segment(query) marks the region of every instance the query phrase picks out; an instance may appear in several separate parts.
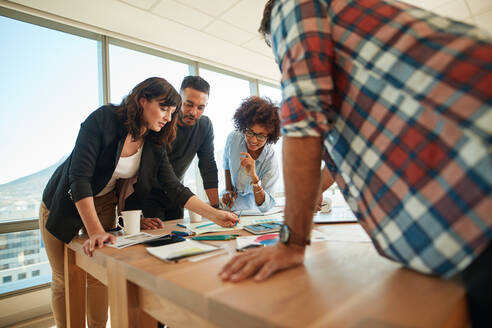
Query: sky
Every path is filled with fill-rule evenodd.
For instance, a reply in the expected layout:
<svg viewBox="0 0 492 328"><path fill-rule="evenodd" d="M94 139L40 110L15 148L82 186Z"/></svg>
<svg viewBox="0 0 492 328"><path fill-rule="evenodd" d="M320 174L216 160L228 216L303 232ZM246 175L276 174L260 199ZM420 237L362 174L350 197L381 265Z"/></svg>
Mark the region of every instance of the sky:
<svg viewBox="0 0 492 328"><path fill-rule="evenodd" d="M34 173L57 162L65 155L69 154L74 145L79 126L85 117L99 105L97 51L97 41L87 39L17 21L4 17L0 17L0 43L2 47L0 54L0 126L0 134L2 161L0 161L0 184Z"/></svg>
<svg viewBox="0 0 492 328"><path fill-rule="evenodd" d="M0 16L0 43L3 47L0 56L0 133L2 161L0 161L0 185L39 171L57 162L64 156L69 155L75 143L80 125L89 114L102 105L98 53L99 41L61 32ZM166 78L178 91L183 77L190 74L188 65L110 44L109 51L110 100L114 103L120 103L123 97L138 83L151 76L160 76ZM231 118L243 98L250 96L249 81L228 75L205 69L200 69L200 73L211 85L209 104L205 112L214 122L216 149L221 150L226 137L233 128ZM281 95L279 89L260 84L260 95L269 97L276 101L280 101Z"/></svg>

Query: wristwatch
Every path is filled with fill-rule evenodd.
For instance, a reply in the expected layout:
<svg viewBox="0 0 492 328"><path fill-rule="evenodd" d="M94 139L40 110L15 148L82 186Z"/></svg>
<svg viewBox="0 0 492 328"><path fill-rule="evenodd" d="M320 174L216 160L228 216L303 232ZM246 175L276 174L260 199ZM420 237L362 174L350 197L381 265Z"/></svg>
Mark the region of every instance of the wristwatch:
<svg viewBox="0 0 492 328"><path fill-rule="evenodd" d="M212 205L210 206L216 209L221 209L220 204L221 203L218 203L214 205Z"/></svg>
<svg viewBox="0 0 492 328"><path fill-rule="evenodd" d="M307 245L310 245L311 241L309 236L305 238L299 235L290 229L288 225L284 224L283 224L280 229L279 238L280 242L286 245L290 244L290 243L298 245L303 247Z"/></svg>
<svg viewBox="0 0 492 328"><path fill-rule="evenodd" d="M256 183L252 183L251 181L252 186L255 187L261 187L261 180L257 180L259 181Z"/></svg>

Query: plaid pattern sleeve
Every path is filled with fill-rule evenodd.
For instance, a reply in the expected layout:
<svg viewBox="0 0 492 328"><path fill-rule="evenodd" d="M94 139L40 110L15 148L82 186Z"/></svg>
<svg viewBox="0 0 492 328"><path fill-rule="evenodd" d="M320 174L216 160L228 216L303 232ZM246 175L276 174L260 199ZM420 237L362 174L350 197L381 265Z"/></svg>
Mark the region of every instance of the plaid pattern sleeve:
<svg viewBox="0 0 492 328"><path fill-rule="evenodd" d="M492 45L488 35L480 29L442 17L404 3L387 0L277 0L273 9L271 26L273 46L282 74L283 103L281 107L282 131L287 137L322 136L326 150L325 160L352 209L382 255L421 272L450 276L465 269L492 240L492 145Z"/></svg>

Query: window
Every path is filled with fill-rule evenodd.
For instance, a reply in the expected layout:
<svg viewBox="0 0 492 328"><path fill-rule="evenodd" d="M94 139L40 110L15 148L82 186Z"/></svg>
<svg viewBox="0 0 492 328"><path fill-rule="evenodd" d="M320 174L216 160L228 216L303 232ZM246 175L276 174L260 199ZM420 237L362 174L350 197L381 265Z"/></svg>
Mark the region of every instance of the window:
<svg viewBox="0 0 492 328"><path fill-rule="evenodd" d="M0 136L3 141L2 146L3 159L0 164L0 224L9 221L30 220L37 219L42 193L47 182L56 168L71 153L81 122L100 105L99 84L99 65L98 48L100 41L63 32L0 16L0 42L2 49L0 56L0 84ZM11 291L49 282L51 278L51 272L38 229L18 232L0 234L0 274L3 282L0 286L0 294ZM33 269L39 270L36 278L29 274Z"/></svg>
<svg viewBox="0 0 492 328"><path fill-rule="evenodd" d="M222 164L223 160L223 153L225 146L226 139L230 132L234 130L232 118L235 111L239 106L242 100L250 96L250 82L247 80L228 75L207 69L200 68L200 76L204 78L210 85L210 93L209 102L205 110L204 115L208 116L213 121L214 135L215 157L218 166L219 188L219 192L225 188L225 183L224 172Z"/></svg>
<svg viewBox="0 0 492 328"><path fill-rule="evenodd" d="M265 97L270 98L271 101L277 105L280 106L282 100L282 96L281 89L276 87L269 86L261 83L259 83L259 91L260 97ZM280 138L274 146L275 151L279 161L279 180L276 187L276 192L283 192L284 190L283 172L282 165L282 138Z"/></svg>
<svg viewBox="0 0 492 328"><path fill-rule="evenodd" d="M184 77L189 75L189 66L185 64L149 54L110 44L109 48L110 86L111 102L115 104L121 103L122 99L131 91L133 87L147 78L157 76L165 78L179 93L179 88Z"/></svg>
<svg viewBox="0 0 492 328"><path fill-rule="evenodd" d="M0 53L0 76L4 77L0 81L0 140L9 141L2 144L2 154L6 155L0 163L0 221L33 219L37 217L42 192L47 181L56 168L71 152L81 123L87 115L99 106L98 81L98 41L80 37L0 16L0 43L3 49Z"/></svg>
<svg viewBox="0 0 492 328"><path fill-rule="evenodd" d="M33 276L31 277L36 277L40 275L40 270L33 270L31 275Z"/></svg>

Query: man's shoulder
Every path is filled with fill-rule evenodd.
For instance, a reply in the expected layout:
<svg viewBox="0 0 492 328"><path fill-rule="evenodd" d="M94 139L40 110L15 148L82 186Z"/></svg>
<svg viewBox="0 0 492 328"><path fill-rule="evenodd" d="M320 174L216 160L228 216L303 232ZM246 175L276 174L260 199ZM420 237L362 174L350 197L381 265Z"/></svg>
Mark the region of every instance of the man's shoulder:
<svg viewBox="0 0 492 328"><path fill-rule="evenodd" d="M213 125L209 117L205 115L202 115L199 119L197 123L200 127L211 128L213 128Z"/></svg>

